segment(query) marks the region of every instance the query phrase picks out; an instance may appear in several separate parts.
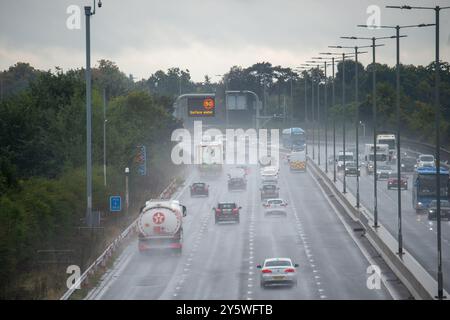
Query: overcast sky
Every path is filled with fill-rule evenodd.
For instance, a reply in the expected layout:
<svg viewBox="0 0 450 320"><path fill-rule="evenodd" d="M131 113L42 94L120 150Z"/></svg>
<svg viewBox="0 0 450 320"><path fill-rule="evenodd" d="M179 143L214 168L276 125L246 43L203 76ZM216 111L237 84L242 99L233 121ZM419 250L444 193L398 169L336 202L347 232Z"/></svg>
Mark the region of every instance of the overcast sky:
<svg viewBox="0 0 450 320"><path fill-rule="evenodd" d="M294 67L320 52L329 51L328 45L355 45L356 41L339 39L340 36L386 36L395 34L395 30L368 30L356 27L357 24L366 24L371 14L366 12L369 6L376 5L381 9L380 21L382 25L434 23L434 11L403 11L385 8L386 5L450 5L450 1L384 0L130 0L103 0L103 5L91 19L92 55L93 64L100 59L108 59L116 62L123 72L134 75L137 79L146 78L159 69L165 70L170 67L189 69L194 81L202 81L206 73L217 81L216 75L226 73L233 64L245 67L257 62L268 61L275 65ZM28 62L39 69L53 69L56 65L66 69L85 66L85 30L84 5L92 5L93 1L79 0L0 0L0 69L4 70L18 61ZM416 29L405 29L402 33L409 37L401 39L401 62L407 64L428 64L434 57L434 27ZM441 11L441 60L450 61L450 10ZM377 62L395 64L395 40L384 40L386 46L377 49ZM78 5L81 9L81 28L73 30L66 28L67 8L71 5ZM371 60L371 53L361 55L360 61L365 65ZM370 41L358 41L359 45L369 45Z"/></svg>

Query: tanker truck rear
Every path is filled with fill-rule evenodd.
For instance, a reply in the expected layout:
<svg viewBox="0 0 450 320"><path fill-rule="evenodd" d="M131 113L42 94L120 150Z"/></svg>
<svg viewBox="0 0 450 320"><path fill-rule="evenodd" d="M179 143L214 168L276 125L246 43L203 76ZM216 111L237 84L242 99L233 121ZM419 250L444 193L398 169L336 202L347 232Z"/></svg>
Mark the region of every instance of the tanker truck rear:
<svg viewBox="0 0 450 320"><path fill-rule="evenodd" d="M138 245L139 251L160 250L172 250L180 254L182 250L183 234L183 229L182 227L183 219L186 215L186 207L182 205L176 200L151 200L146 202L145 206L142 210L137 222L139 234L139 241Z"/></svg>

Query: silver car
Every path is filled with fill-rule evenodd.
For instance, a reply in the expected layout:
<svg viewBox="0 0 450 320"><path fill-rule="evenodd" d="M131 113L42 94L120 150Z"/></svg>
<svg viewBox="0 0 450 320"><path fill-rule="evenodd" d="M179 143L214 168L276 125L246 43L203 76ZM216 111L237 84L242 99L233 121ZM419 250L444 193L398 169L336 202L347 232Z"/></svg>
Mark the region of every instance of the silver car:
<svg viewBox="0 0 450 320"><path fill-rule="evenodd" d="M281 215L286 216L287 214L286 208L287 204L287 202L280 198L272 198L264 201L263 206L265 210L264 212L265 216L272 215Z"/></svg>
<svg viewBox="0 0 450 320"><path fill-rule="evenodd" d="M388 165L378 165L376 175L377 173L377 179L380 180L388 180L389 176L389 175L393 173L392 167Z"/></svg>
<svg viewBox="0 0 450 320"><path fill-rule="evenodd" d="M283 284L293 286L297 286L297 274L296 269L298 266L298 264L293 264L290 258L270 258L265 260L263 265L258 265L257 268L261 269L260 278L260 285L263 289L266 285L279 284Z"/></svg>

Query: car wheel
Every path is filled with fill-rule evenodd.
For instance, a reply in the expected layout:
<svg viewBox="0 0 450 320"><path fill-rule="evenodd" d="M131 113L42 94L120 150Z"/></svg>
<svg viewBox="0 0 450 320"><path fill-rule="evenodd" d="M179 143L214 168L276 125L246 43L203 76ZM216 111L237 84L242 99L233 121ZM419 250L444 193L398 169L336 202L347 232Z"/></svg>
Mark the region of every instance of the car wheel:
<svg viewBox="0 0 450 320"><path fill-rule="evenodd" d="M265 288L265 283L262 281L260 281L260 286L261 288Z"/></svg>
<svg viewBox="0 0 450 320"><path fill-rule="evenodd" d="M219 219L215 218L215 224L219 223L218 222L218 220Z"/></svg>

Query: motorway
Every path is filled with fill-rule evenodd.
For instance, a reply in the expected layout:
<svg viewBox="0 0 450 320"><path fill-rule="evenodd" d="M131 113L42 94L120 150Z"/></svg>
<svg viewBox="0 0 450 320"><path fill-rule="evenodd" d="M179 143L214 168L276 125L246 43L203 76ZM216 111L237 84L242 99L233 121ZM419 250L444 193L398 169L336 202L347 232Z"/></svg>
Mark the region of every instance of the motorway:
<svg viewBox="0 0 450 320"><path fill-rule="evenodd" d="M311 173L290 173L286 165L281 163L280 182L280 194L288 203L288 217L264 217L259 195L260 179L257 165L251 166L247 191L228 193L225 173L220 177L205 180L210 184L210 196L206 198L191 198L186 187L193 181L206 181L198 177L194 168L182 189L174 196L187 206L187 216L184 221L184 245L182 255L160 254L142 254L137 251L137 240L132 241L117 259L112 269L107 272L98 286L88 294L87 299L211 299L215 300L254 299L393 299L392 291L383 283L379 289L368 289L367 284L369 260L351 236L328 201ZM298 266L298 287L286 287L260 288L257 265L270 257L290 257ZM242 207L240 224L214 224L212 209L218 201L232 200ZM395 278L391 273L390 280L395 282ZM369 252L369 256L376 256L375 252Z"/></svg>
<svg viewBox="0 0 450 320"><path fill-rule="evenodd" d="M437 243L436 220L429 221L426 214L417 214L412 205L412 174L405 174L408 178L408 190L402 190L401 194L402 208L402 231L404 248L410 252L415 258L428 272L435 280L437 269ZM397 239L398 232L397 189L387 190L387 180L378 181L377 187L378 201L378 212L379 222ZM450 288L450 280L448 276L450 273L450 221L442 220L442 254L444 281L444 289L448 291ZM364 168L362 166L360 181L360 198L361 204L373 214L374 203L373 190L373 175L366 175ZM356 177L347 177L347 191L351 193L356 197ZM325 149L322 143L321 152L321 168L325 171ZM337 138L336 153L342 150L342 142ZM337 179L342 182L343 175L341 171L337 175ZM355 144L350 140L347 148L355 148ZM332 155L332 143L328 150L328 156ZM333 166L329 165L328 172L333 173ZM360 147L360 152L364 152L364 146L362 143Z"/></svg>

